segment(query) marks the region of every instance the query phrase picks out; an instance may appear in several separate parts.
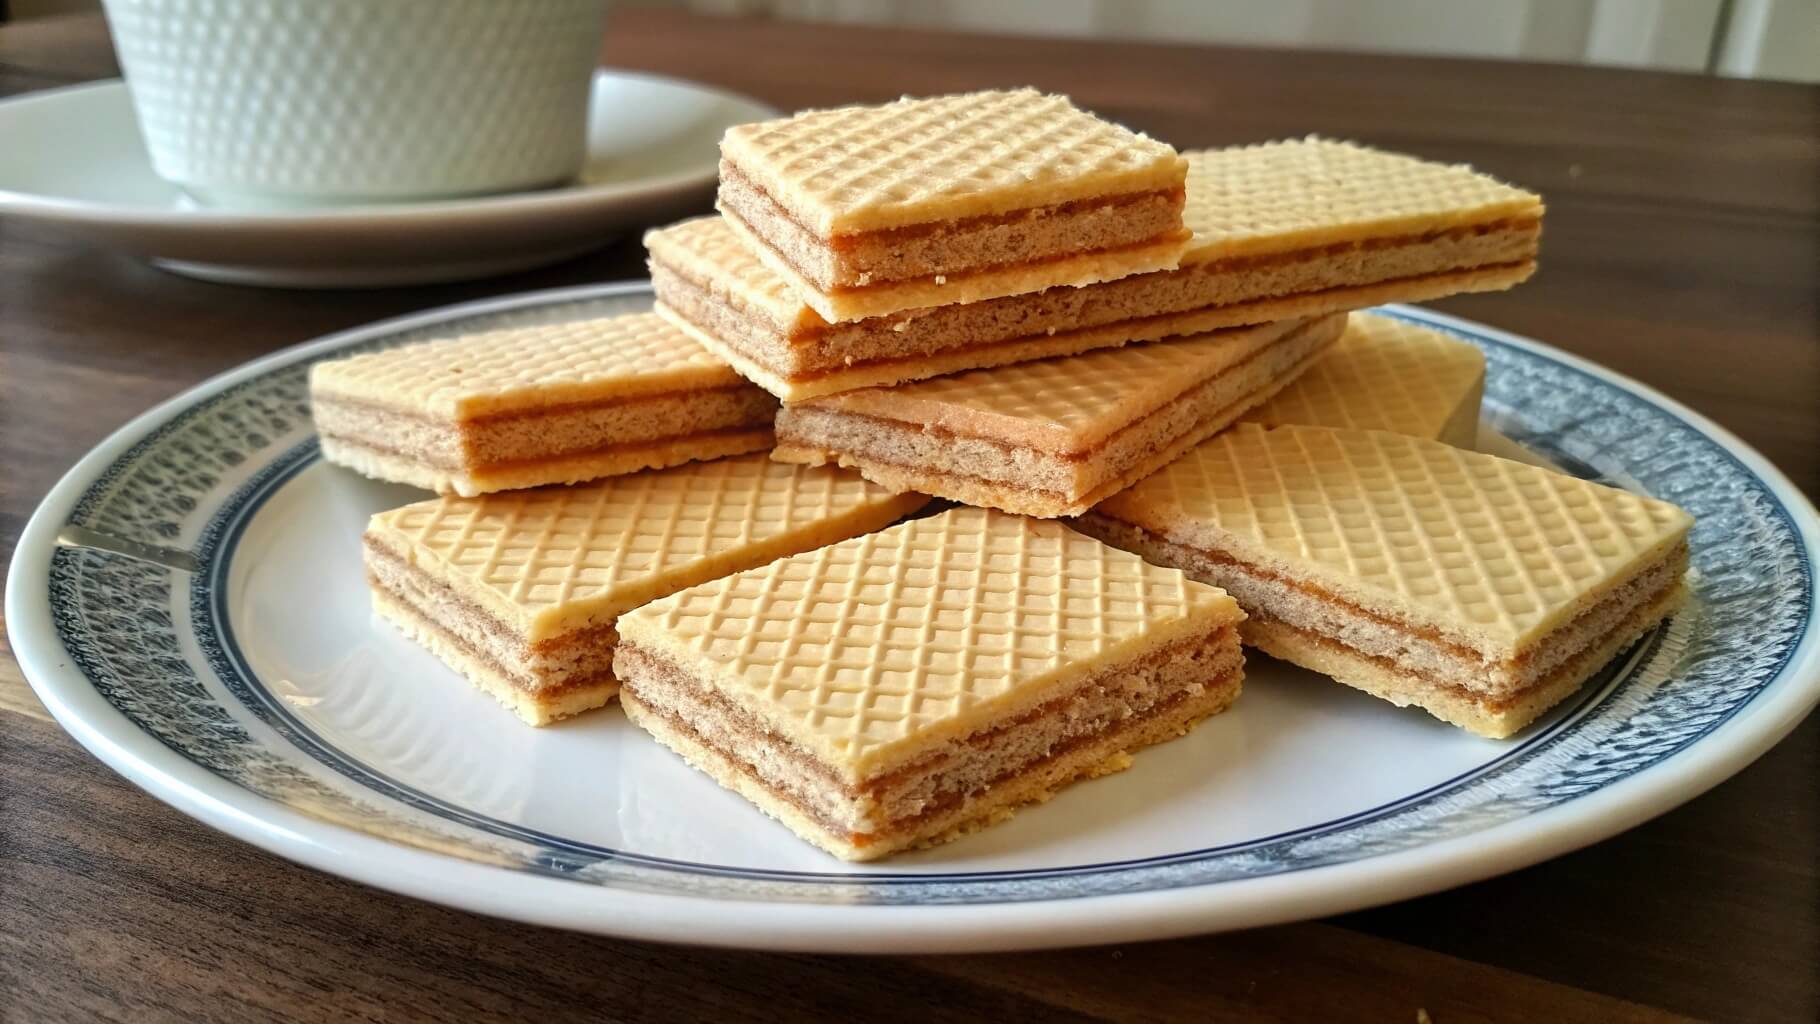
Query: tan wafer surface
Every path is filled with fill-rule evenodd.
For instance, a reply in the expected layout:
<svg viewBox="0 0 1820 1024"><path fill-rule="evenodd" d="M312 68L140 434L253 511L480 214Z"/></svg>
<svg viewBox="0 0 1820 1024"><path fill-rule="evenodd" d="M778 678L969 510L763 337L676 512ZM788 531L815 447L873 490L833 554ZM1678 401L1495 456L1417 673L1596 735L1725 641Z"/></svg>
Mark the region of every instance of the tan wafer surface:
<svg viewBox="0 0 1820 1024"><path fill-rule="evenodd" d="M964 507L778 561L674 594L619 619L621 640L660 652L849 779L864 778L879 766L1033 706L1074 679L1243 617L1230 596L1053 523Z"/></svg>
<svg viewBox="0 0 1820 1024"><path fill-rule="evenodd" d="M446 582L533 642L577 628L608 622L626 610L661 595L775 557L843 539L887 524L928 502L922 495L896 495L845 470L784 465L761 453L606 479L578 486L507 492L474 498L443 497L374 515L368 534L410 565Z"/></svg>
<svg viewBox="0 0 1820 1024"><path fill-rule="evenodd" d="M1169 466L1098 506L1095 513L1143 528L1176 543L1219 553L1308 584L1376 613L1432 629L1498 657L1509 657L1596 601L1616 583L1662 558L1683 540L1693 520L1674 505L1548 470L1394 433L1291 426L1269 429L1244 424L1201 444Z"/></svg>
<svg viewBox="0 0 1820 1024"><path fill-rule="evenodd" d="M826 236L999 213L1105 195L1179 188L1185 165L1172 147L1080 111L1065 97L1021 89L902 100L893 103L803 112L789 118L732 127L721 141L722 156L754 181L810 231Z"/></svg>
<svg viewBox="0 0 1820 1024"><path fill-rule="evenodd" d="M1155 410L1194 385L1238 363L1300 326L1303 321L1287 321L1150 344L1104 349L1073 356L984 369L892 387L846 392L802 403L792 408L826 409L916 423L973 437L985 437L1062 452L1089 449L1122 427Z"/></svg>
<svg viewBox="0 0 1820 1024"><path fill-rule="evenodd" d="M737 384L741 381L732 369L655 313L636 314L506 329L424 342L319 364L311 369L312 394L456 420L550 406Z"/></svg>
<svg viewBox="0 0 1820 1024"><path fill-rule="evenodd" d="M1188 190L1183 223L1195 234L1182 262L1196 262L1247 253L1276 252L1383 237L1389 231L1412 234L1542 215L1541 198L1463 166L1442 164L1338 141L1310 138L1186 153ZM645 240L653 255L689 273L694 280L712 281L717 291L743 307L763 310L772 323L787 326L825 324L778 273L757 257L722 218L708 216L647 233Z"/></svg>
<svg viewBox="0 0 1820 1024"><path fill-rule="evenodd" d="M1476 346L1437 330L1390 317L1372 314L1353 314L1340 341L1298 379L1243 419L1267 426L1288 424L1385 431L1438 440L1466 448L1474 442L1485 372L1485 356Z"/></svg>
<svg viewBox="0 0 1820 1024"><path fill-rule="evenodd" d="M797 292L748 247L722 216L715 215L691 219L645 233L643 241L653 260L672 267L693 281L703 283L715 299L729 304L748 315L757 315L787 336L793 330L827 326L827 321L801 300Z"/></svg>
<svg viewBox="0 0 1820 1024"><path fill-rule="evenodd" d="M1312 138L1189 153L1184 223L1195 233L1182 263L1279 252L1394 235L1412 235L1510 219L1535 219L1544 212L1540 197L1462 165L1446 165L1345 142Z"/></svg>

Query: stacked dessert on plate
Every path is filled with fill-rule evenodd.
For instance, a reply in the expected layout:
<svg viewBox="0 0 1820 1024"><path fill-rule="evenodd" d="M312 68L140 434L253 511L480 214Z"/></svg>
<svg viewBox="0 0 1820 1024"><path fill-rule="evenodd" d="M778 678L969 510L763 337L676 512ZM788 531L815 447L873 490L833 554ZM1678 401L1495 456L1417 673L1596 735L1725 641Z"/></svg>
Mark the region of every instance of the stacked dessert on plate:
<svg viewBox="0 0 1820 1024"><path fill-rule="evenodd" d="M1475 172L1322 138L1184 153L1030 89L817 111L728 131L717 214L650 232L654 313L512 328L321 363L310 381L325 457L374 477L431 487L444 495L374 516L365 541L376 610L534 725L618 701L636 725L806 839L841 858L869 860L988 825L1074 781L1125 768L1136 749L1180 736L1239 697L1244 644L1491 738L1518 732L1674 610L1685 593L1687 515L1668 503L1475 451L1486 358L1465 341L1362 307L1513 286L1534 273L1542 210L1538 197Z"/></svg>

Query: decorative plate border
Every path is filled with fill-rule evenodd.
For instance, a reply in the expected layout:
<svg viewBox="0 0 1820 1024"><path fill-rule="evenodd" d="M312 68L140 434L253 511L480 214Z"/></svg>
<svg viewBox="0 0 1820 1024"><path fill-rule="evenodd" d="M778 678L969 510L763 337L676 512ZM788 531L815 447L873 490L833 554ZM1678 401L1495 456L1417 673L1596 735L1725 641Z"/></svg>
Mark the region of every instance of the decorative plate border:
<svg viewBox="0 0 1820 1024"><path fill-rule="evenodd" d="M1673 410L1548 350L1424 311L1392 307L1391 315L1449 331L1485 349L1490 365L1486 408L1498 429L1574 471L1676 500L1699 517L1693 540L1696 600L1692 608L1632 652L1612 679L1566 718L1491 766L1444 789L1322 829L1136 863L977 875L783 873L665 862L530 834L500 834L380 786L353 793L313 768L332 761L270 711L260 685L236 658L213 581L231 564L235 528L284 477L312 457L304 383L309 362L362 347L391 345L446 331L606 313L649 303L647 285L564 290L444 311L327 340L272 363L251 378L187 402L94 476L66 522L120 541L183 553L188 539L203 570L186 583L169 564L81 547L57 549L47 566L51 616L63 648L93 689L136 728L225 781L318 818L400 842L519 870L638 891L786 902L945 904L1042 900L1175 889L1343 864L1470 835L1606 790L1690 748L1739 713L1781 676L1814 620L1812 567L1795 512L1726 445ZM250 712L296 744L282 753L213 696L184 640L200 650L212 676ZM227 500L210 504L239 476Z"/></svg>

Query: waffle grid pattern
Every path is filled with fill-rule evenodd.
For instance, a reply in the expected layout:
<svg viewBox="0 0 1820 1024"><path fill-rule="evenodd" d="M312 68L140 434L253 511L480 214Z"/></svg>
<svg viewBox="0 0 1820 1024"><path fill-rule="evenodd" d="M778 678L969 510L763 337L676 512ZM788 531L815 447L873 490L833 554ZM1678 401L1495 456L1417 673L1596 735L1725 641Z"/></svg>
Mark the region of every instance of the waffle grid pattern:
<svg viewBox="0 0 1820 1024"><path fill-rule="evenodd" d="M641 383L663 386L733 383L738 380L731 368L654 313L641 313L504 329L418 343L317 365L312 375L312 387L332 394L447 415L481 411L493 402L554 389L613 388L636 391Z"/></svg>
<svg viewBox="0 0 1820 1024"><path fill-rule="evenodd" d="M777 464L761 453L612 478L578 486L506 492L474 498L444 498L410 505L376 516L375 522L404 536L416 551L433 555L465 578L490 589L531 614L581 601L606 600L709 557L726 554L877 502L892 500L888 491L843 470Z"/></svg>
<svg viewBox="0 0 1820 1024"><path fill-rule="evenodd" d="M1286 332L1269 325L1194 338L1102 349L1076 355L982 369L881 389L869 389L819 400L835 408L914 418L944 406L944 422L956 412L1019 421L1063 443L1087 443L1150 411L1196 384L1218 373L1279 338Z"/></svg>
<svg viewBox="0 0 1820 1024"><path fill-rule="evenodd" d="M723 155L819 232L892 225L857 222L860 217L903 224L940 219L955 212L947 208L951 200L975 201L1000 211L1033 204L1015 199L1029 193L1040 203L1098 194L1098 189L1051 197L1046 191L1060 186L1155 173L1166 178L1181 162L1173 148L1079 110L1065 97L1022 89L902 100L886 104L804 112L793 117L731 128L722 143Z"/></svg>
<svg viewBox="0 0 1820 1024"><path fill-rule="evenodd" d="M1434 439L1484 375L1485 357L1475 346L1429 328L1387 317L1353 313L1339 342L1294 382L1244 419L1265 425L1289 424L1386 431Z"/></svg>
<svg viewBox="0 0 1820 1024"><path fill-rule="evenodd" d="M1184 517L1291 559L1316 562L1369 591L1389 594L1450 621L1471 622L1518 642L1565 605L1595 589L1638 556L1691 526L1691 518L1673 505L1546 470L1433 442L1382 432L1343 432L1319 428L1242 426L1212 440L1103 507L1124 519L1132 508L1158 508L1164 521Z"/></svg>
<svg viewBox="0 0 1820 1024"><path fill-rule="evenodd" d="M1072 665L1090 664L1112 648L1189 618L1236 619L1236 608L1223 593L1055 524L974 508L958 508L692 588L639 609L621 621L624 635L653 631L691 656L711 663L720 685L737 687L849 758L906 738Z"/></svg>
<svg viewBox="0 0 1820 1024"><path fill-rule="evenodd" d="M1188 153L1187 199L1183 222L1196 234L1189 251L1232 249L1280 236L1286 240L1314 234L1360 237L1382 222L1433 222L1435 227L1519 213L1540 214L1539 196L1500 182L1465 165L1445 165L1344 142L1312 138Z"/></svg>

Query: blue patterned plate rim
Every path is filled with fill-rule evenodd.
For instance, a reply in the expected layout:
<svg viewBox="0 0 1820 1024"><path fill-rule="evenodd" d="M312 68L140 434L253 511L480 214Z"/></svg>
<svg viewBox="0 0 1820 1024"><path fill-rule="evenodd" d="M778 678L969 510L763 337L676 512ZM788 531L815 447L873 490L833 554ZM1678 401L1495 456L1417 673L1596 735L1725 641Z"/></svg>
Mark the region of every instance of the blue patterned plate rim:
<svg viewBox="0 0 1820 1024"><path fill-rule="evenodd" d="M1699 715L1633 729L1641 714L1615 721L1616 741L1592 773L1583 764L1466 832L1425 834L1397 823L1406 801L1347 817L1384 823L1385 835L1334 851L1329 835L1281 837L1142 861L975 875L768 873L645 858L535 834L508 836L498 850L437 852L436 836L401 834L303 812L234 781L153 732L103 695L78 617L54 615L52 590L83 574L57 539L131 462L168 429L251 384L328 353L450 323L648 293L648 283L635 282L556 290L467 303L374 324L280 351L215 378L135 419L82 459L48 495L21 537L7 585L7 630L26 675L56 719L104 762L182 812L293 860L394 891L518 920L632 937L777 949L913 952L1023 948L1163 937L1333 913L1433 891L1520 867L1617 833L1691 798L1742 768L1795 726L1820 696L1812 566L1820 559L1820 526L1811 504L1786 478L1731 434L1650 388L1543 344L1428 310L1389 306L1384 312L1452 332L1485 348L1492 364L1486 409L1494 424L1574 473L1645 480L1654 454L1616 460L1595 416L1536 432L1521 388L1579 387L1624 407L1658 448L1701 460L1748 516L1753 551L1772 544L1778 577L1760 587L1776 617L1747 685L1735 686ZM232 556L234 527L314 451L264 452L264 469L219 502L199 543L204 568L195 577L191 629L223 624L206 584ZM1640 645L1602 688L1589 690L1573 711L1472 775L1476 781L1549 746L1623 693L1628 676L1665 642L1660 635ZM275 723L290 743L274 760L305 754L407 806L413 799L339 764L293 721ZM253 714L273 723L257 692L235 690L232 635L228 632L211 667ZM1673 678L1644 697L1649 716L1676 711ZM1714 576L1717 589L1753 583ZM1281 839L1288 844L1264 857L1255 851Z"/></svg>

